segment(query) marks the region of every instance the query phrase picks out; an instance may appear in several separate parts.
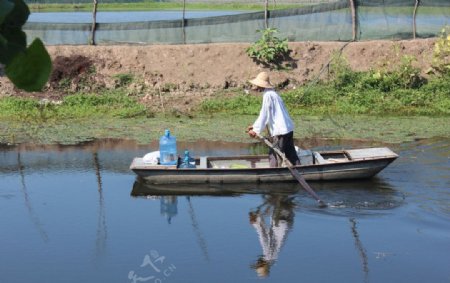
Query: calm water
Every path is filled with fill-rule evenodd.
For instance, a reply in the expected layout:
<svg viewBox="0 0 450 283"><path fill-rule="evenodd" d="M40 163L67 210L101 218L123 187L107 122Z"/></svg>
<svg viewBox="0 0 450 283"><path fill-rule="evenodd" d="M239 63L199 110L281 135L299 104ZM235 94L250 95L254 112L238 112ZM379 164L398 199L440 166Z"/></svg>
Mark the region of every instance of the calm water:
<svg viewBox="0 0 450 283"><path fill-rule="evenodd" d="M60 146L38 147L34 146L0 147L0 282L236 282L253 282L262 278L267 282L450 282L450 140L439 139L391 146L401 157L372 180L353 182L311 183L316 192L333 207L320 210L305 193L277 194L243 194L231 196L131 196L142 187L128 167L133 156L141 156L151 149L126 142L103 141L99 143L68 147ZM198 155L223 155L262 152L264 148L246 144L209 143L181 144ZM356 146L348 142L327 145L315 144L315 148L323 147L334 148ZM295 188L295 184L279 186L282 190Z"/></svg>
<svg viewBox="0 0 450 283"><path fill-rule="evenodd" d="M97 12L97 22L102 23L132 22L147 21L172 20L182 19L182 11L113 11L111 12ZM408 26L412 26L412 20L411 13L386 13L386 11L370 11L363 10L360 14L361 20L363 25L371 25L381 27L392 25ZM64 23L92 23L92 12L74 12L34 12L30 14L28 21L33 22ZM436 26L441 27L450 21L449 8L445 7L430 14L419 14L416 21L418 26ZM253 13L248 11L186 11L185 15L186 19L212 17L228 15L233 15L245 13ZM346 11L339 10L334 13L329 14L326 18L329 20L340 15Z"/></svg>

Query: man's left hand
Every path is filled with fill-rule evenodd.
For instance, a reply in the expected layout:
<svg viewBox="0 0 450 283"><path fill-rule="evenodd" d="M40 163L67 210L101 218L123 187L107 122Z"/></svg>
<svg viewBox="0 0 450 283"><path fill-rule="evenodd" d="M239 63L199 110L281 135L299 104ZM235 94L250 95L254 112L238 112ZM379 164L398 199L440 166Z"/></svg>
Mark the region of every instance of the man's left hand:
<svg viewBox="0 0 450 283"><path fill-rule="evenodd" d="M250 137L255 138L257 135L255 131L251 130L249 130L248 133Z"/></svg>

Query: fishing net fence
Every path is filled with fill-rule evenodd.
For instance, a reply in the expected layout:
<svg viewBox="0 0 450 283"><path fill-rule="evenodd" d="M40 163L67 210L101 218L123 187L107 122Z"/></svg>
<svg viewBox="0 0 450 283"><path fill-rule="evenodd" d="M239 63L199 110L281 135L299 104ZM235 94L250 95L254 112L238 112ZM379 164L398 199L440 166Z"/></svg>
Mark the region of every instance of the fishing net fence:
<svg viewBox="0 0 450 283"><path fill-rule="evenodd" d="M97 44L180 44L232 42L253 42L261 36L257 31L268 27L278 29L278 36L293 41L341 41L387 39L405 39L435 37L443 27L450 24L450 0L348 0L320 1L309 0L309 3L293 8L285 9L265 10L262 4L262 11L230 15L201 18L183 18L180 11L180 19L136 22L95 23L57 23L29 22L23 27L30 40L38 36L48 45L81 45L93 42ZM291 3L296 1L284 0Z"/></svg>

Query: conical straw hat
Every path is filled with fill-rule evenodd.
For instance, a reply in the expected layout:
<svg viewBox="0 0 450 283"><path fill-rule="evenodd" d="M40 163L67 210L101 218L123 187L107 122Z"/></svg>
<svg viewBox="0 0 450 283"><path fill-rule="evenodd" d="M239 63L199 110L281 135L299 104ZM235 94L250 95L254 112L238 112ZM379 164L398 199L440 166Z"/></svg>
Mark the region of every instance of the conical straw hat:
<svg viewBox="0 0 450 283"><path fill-rule="evenodd" d="M255 79L248 81L252 84L263 88L273 88L273 86L270 82L269 76L267 72L260 72L256 77Z"/></svg>

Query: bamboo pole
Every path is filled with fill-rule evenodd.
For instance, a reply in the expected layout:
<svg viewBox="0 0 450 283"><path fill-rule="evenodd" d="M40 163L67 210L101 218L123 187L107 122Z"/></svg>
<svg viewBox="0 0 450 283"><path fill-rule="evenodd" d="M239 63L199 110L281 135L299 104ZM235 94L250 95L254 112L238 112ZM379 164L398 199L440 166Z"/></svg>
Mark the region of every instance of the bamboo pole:
<svg viewBox="0 0 450 283"><path fill-rule="evenodd" d="M24 203L27 209L30 218L33 223L41 236L44 242L48 242L49 238L47 233L38 216L35 212L32 206L25 180L25 173L24 171L25 167L21 159L20 151L17 152L18 172L19 174L21 179L22 191L24 198Z"/></svg>
<svg viewBox="0 0 450 283"><path fill-rule="evenodd" d="M93 12L93 19L91 31L90 45L95 45L95 33L97 24L96 21L97 8L98 4L98 0L94 0L93 5L94 3Z"/></svg>
<svg viewBox="0 0 450 283"><path fill-rule="evenodd" d="M97 188L99 195L99 202L98 200L99 207L98 214L97 231L96 244L97 252L96 250L98 256L104 254L106 249L107 231L106 218L104 202L103 190L102 186L101 167L97 150L93 154L93 160L97 182Z"/></svg>
<svg viewBox="0 0 450 283"><path fill-rule="evenodd" d="M185 25L185 20L186 4L186 0L183 0L183 5L182 22L182 30L183 40L183 44L186 44L186 40Z"/></svg>
<svg viewBox="0 0 450 283"><path fill-rule="evenodd" d="M354 0L349 0L350 4L352 20L352 41L356 41L357 33L357 28L356 15L356 11L355 4Z"/></svg>
<svg viewBox="0 0 450 283"><path fill-rule="evenodd" d="M416 19L417 11L419 4L420 0L416 0L415 3L415 5L413 13L413 39L416 39Z"/></svg>
<svg viewBox="0 0 450 283"><path fill-rule="evenodd" d="M206 261L210 261L209 256L207 245L205 240L200 230L198 222L196 218L194 208L192 204L189 196L188 195L187 199L189 206L189 212L191 219L191 224L195 233L197 237L197 240L206 260Z"/></svg>
<svg viewBox="0 0 450 283"><path fill-rule="evenodd" d="M359 234L357 230L357 223L355 218L350 218L351 228L352 234L354 238L355 242L355 245L360 256L362 264L364 276L365 278L364 282L369 282L369 263L367 253L360 239Z"/></svg>
<svg viewBox="0 0 450 283"><path fill-rule="evenodd" d="M266 0L265 1L264 16L264 21L265 19L264 25L265 23L265 29L268 29L268 2L270 1Z"/></svg>

